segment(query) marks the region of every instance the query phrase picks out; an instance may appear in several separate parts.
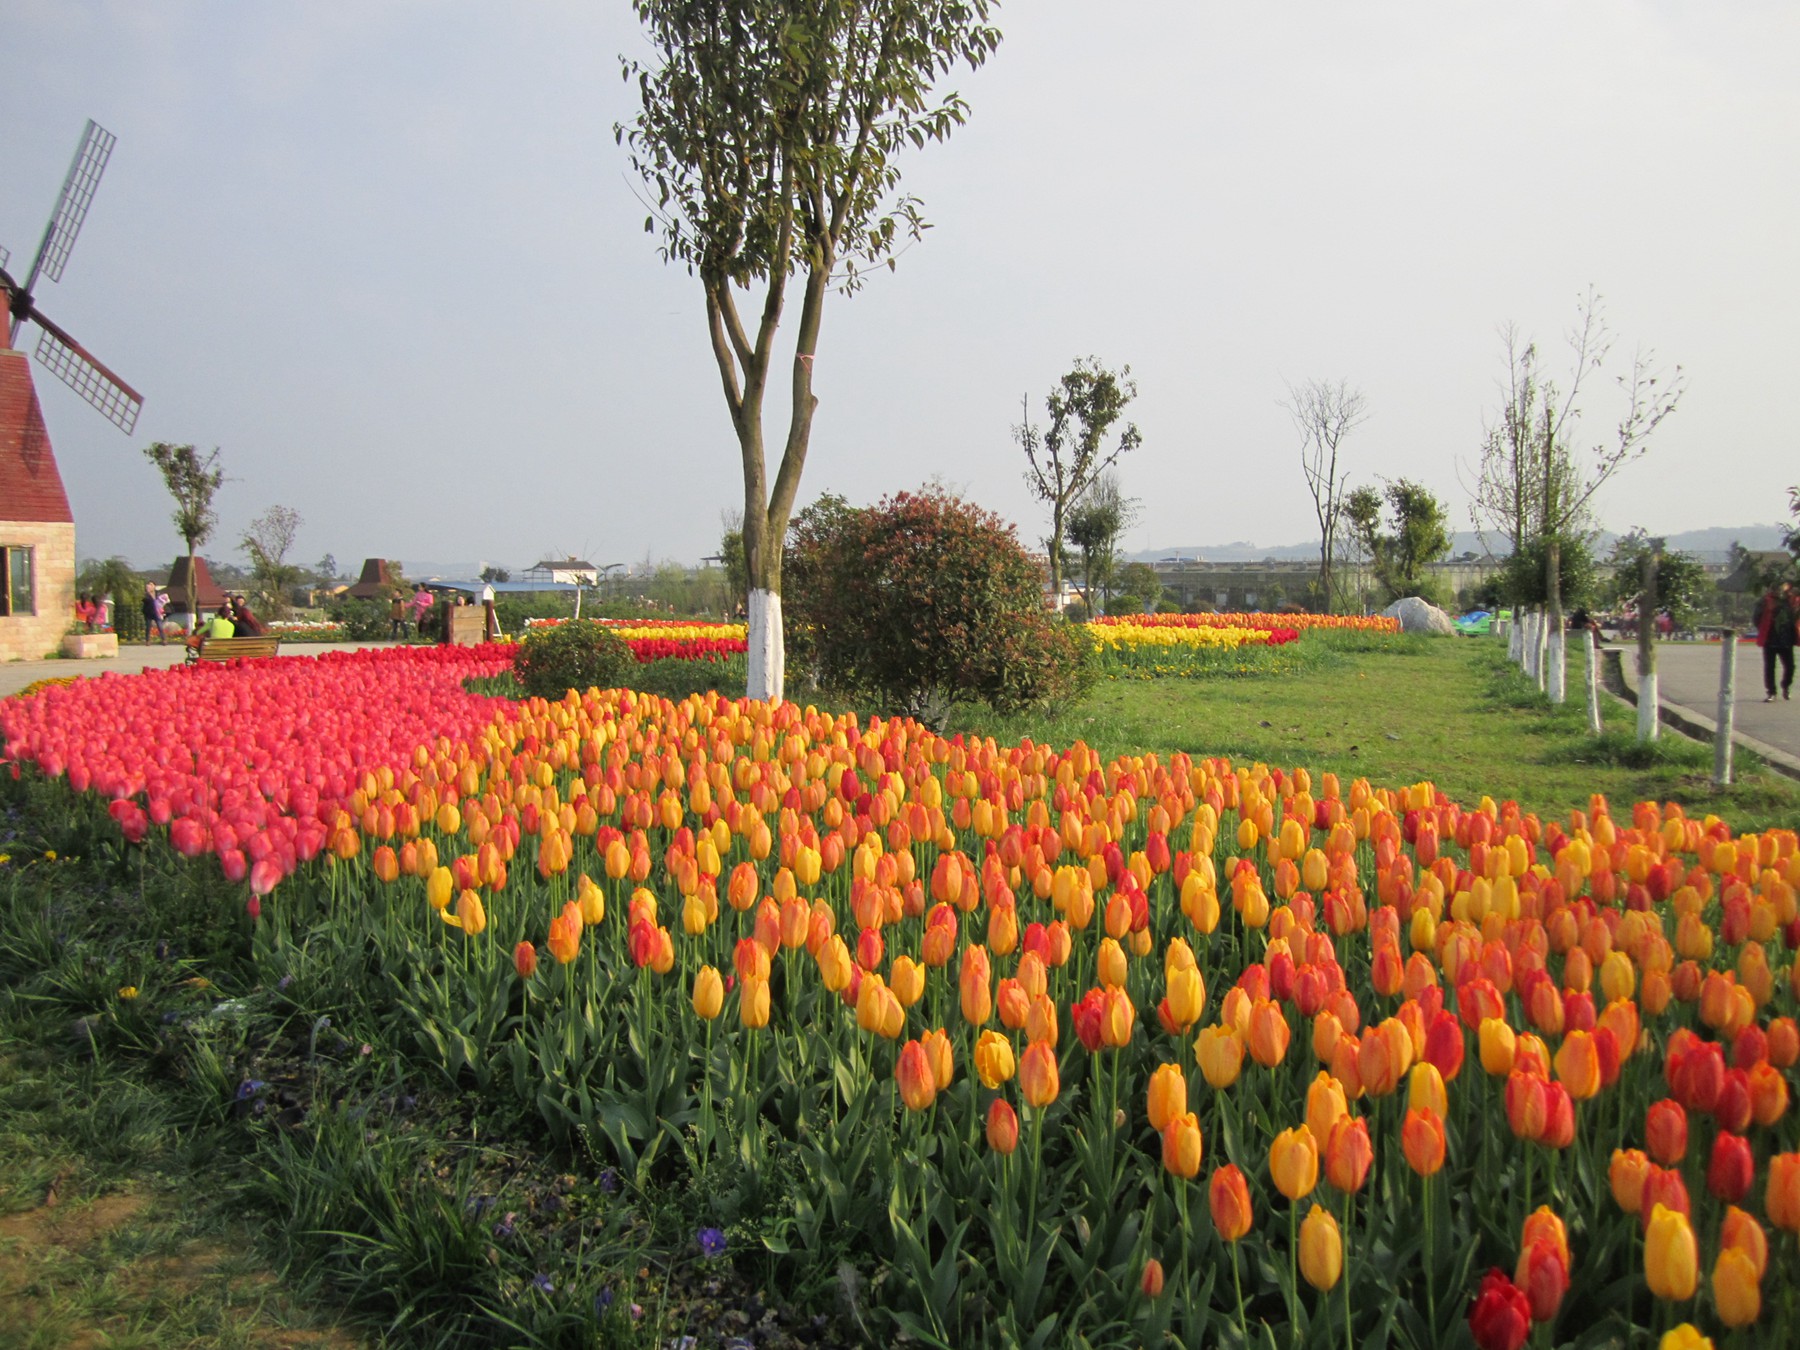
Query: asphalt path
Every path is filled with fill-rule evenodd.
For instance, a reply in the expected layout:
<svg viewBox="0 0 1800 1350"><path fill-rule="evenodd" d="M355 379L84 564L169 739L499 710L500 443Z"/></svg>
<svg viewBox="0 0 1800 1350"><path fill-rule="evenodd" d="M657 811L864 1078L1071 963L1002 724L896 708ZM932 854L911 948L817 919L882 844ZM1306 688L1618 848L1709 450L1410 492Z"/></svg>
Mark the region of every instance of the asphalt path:
<svg viewBox="0 0 1800 1350"><path fill-rule="evenodd" d="M1765 702L1761 650L1752 639L1737 643L1733 719L1736 740L1768 758L1780 757L1787 766L1800 768L1800 690L1793 701ZM1722 676L1722 648L1719 642L1658 642L1656 649L1660 704L1675 707L1709 727L1716 725ZM1622 655L1621 664L1626 682L1635 692L1638 686L1635 644L1619 644Z"/></svg>
<svg viewBox="0 0 1800 1350"><path fill-rule="evenodd" d="M91 659L61 659L0 663L0 697L11 695L39 680L72 676L96 676L108 673L133 674L149 669L164 669L181 664L185 657L185 646L172 639L167 645L123 645L117 658ZM286 642L280 658L308 659L330 651L352 651L367 647L387 647L405 644L386 642L308 643Z"/></svg>

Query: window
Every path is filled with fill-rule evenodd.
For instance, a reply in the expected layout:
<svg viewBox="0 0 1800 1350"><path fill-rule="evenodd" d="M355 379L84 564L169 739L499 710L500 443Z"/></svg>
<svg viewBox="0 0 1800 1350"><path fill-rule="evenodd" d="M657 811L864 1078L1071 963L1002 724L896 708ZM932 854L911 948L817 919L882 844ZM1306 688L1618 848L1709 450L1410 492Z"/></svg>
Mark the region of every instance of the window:
<svg viewBox="0 0 1800 1350"><path fill-rule="evenodd" d="M36 614L33 570L34 550L27 546L6 546L0 549L0 616L27 616Z"/></svg>

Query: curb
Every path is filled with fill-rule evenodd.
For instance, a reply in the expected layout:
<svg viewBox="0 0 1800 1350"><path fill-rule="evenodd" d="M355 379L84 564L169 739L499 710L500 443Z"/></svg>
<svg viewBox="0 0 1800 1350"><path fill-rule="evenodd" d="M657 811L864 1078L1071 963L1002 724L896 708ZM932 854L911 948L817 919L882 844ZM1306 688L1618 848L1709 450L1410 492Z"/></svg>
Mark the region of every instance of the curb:
<svg viewBox="0 0 1800 1350"><path fill-rule="evenodd" d="M1658 716L1660 723L1690 738L1710 745L1716 743L1718 728L1716 720L1689 708L1665 701L1659 701ZM1800 780L1800 758L1734 729L1733 740L1735 744L1756 754L1772 770L1792 779ZM1627 682L1624 674L1622 649L1606 648L1601 651L1602 685L1614 697L1635 709L1638 705L1637 691Z"/></svg>

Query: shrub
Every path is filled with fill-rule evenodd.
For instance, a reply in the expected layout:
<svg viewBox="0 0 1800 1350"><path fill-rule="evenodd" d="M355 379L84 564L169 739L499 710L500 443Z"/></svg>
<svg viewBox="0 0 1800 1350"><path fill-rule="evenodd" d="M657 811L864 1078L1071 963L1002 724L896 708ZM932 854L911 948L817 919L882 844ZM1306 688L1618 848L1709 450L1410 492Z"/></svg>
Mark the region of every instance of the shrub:
<svg viewBox="0 0 1800 1350"><path fill-rule="evenodd" d="M527 696L558 700L570 689L611 688L629 684L637 664L626 641L596 623L570 622L528 630L520 643L515 662L515 673Z"/></svg>
<svg viewBox="0 0 1800 1350"><path fill-rule="evenodd" d="M346 641L369 641L386 639L392 630L386 601L347 599L328 610L328 617L343 627Z"/></svg>
<svg viewBox="0 0 1800 1350"><path fill-rule="evenodd" d="M936 726L959 701L980 700L1003 712L1076 695L1092 677L1092 661L1066 626L1045 615L1040 573L1005 521L936 487L888 498L873 508L808 511L797 517L784 567L784 604L823 685L875 695L891 707Z"/></svg>

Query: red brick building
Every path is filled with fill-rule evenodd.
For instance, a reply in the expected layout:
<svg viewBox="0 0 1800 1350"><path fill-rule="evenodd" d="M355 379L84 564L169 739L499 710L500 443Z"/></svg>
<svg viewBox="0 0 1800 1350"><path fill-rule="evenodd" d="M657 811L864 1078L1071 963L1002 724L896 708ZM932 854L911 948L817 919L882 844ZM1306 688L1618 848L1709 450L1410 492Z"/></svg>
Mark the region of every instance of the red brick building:
<svg viewBox="0 0 1800 1350"><path fill-rule="evenodd" d="M73 617L76 557L74 524L24 352L0 346L0 660L38 659L55 653ZM0 341L7 329L0 324Z"/></svg>

